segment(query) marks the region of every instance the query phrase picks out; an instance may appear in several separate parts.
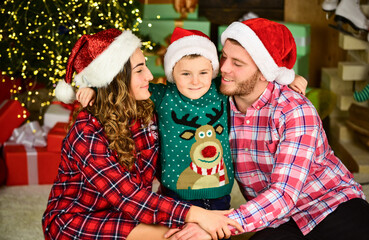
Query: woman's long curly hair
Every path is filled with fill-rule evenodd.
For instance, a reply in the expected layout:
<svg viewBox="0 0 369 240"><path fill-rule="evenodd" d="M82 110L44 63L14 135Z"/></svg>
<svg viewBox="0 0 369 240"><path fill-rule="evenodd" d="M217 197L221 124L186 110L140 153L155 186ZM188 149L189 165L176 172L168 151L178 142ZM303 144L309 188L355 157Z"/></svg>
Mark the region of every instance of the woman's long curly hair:
<svg viewBox="0 0 369 240"><path fill-rule="evenodd" d="M140 101L136 101L130 92L131 81L131 64L128 60L122 71L117 74L113 80L108 86L97 89L97 97L95 103L91 106L87 107L87 110L99 120L103 126L108 139L110 143L109 147L117 152L119 157L119 163L130 170L135 160L134 154L135 152L135 142L133 141L131 132L129 128L139 119L144 126L148 126L152 119L154 108L153 102L149 99Z"/></svg>

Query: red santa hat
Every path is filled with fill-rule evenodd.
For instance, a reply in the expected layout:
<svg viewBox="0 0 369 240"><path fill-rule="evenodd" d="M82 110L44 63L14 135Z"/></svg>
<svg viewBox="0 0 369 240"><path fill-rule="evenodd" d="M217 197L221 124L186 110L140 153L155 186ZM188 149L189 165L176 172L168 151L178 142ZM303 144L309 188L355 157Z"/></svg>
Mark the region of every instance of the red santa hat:
<svg viewBox="0 0 369 240"><path fill-rule="evenodd" d="M75 98L75 93L71 85L73 78L73 72L77 73L74 78L76 85L83 87L94 87L98 88L107 86L122 69L136 49L141 47L141 41L131 31L127 30L123 32L117 29L108 29L92 35L84 35L77 41L72 50L67 63L65 81L59 81L55 89L55 94L58 99L66 103L71 103Z"/></svg>
<svg viewBox="0 0 369 240"><path fill-rule="evenodd" d="M193 54L197 54L202 56L210 60L213 68L213 79L217 76L219 69L219 62L216 48L214 44L207 35L200 31L194 30L187 30L182 28L176 27L173 32L171 39L170 44L164 57L164 68L167 79L170 82L174 82L172 74L173 69L175 65L182 57Z"/></svg>
<svg viewBox="0 0 369 240"><path fill-rule="evenodd" d="M296 60L296 47L294 39L291 33L286 26L263 18L255 18L240 22L234 22L221 34L221 42L224 47L225 41L229 38L238 41L242 47L246 49L265 78L270 82L275 81L280 84L287 85L293 82L295 75L293 68Z"/></svg>

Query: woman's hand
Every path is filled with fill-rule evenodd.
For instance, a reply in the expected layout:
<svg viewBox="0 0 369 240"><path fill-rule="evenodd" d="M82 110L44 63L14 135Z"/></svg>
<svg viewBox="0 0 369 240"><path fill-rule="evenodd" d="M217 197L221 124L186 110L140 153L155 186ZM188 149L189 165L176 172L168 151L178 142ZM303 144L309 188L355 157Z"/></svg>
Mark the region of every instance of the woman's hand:
<svg viewBox="0 0 369 240"><path fill-rule="evenodd" d="M79 101L83 107L92 106L94 103L96 98L96 94L94 90L91 88L87 87L85 88L81 88L77 91L76 96L77 101Z"/></svg>
<svg viewBox="0 0 369 240"><path fill-rule="evenodd" d="M211 236L196 223L186 223L182 229L170 229L164 236L165 238L169 238L172 240L211 240Z"/></svg>
<svg viewBox="0 0 369 240"><path fill-rule="evenodd" d="M231 236L231 232L228 226L229 225L234 227L241 232L244 232L240 224L224 215L229 214L234 210L214 211L206 210L202 208L194 206L191 207L186 217L186 222L193 222L199 224L200 227L210 234L211 238L215 240L217 239L228 238Z"/></svg>
<svg viewBox="0 0 369 240"><path fill-rule="evenodd" d="M294 80L289 86L292 90L301 94L305 95L306 90L308 82L307 81L305 78L299 75L295 75L295 79Z"/></svg>

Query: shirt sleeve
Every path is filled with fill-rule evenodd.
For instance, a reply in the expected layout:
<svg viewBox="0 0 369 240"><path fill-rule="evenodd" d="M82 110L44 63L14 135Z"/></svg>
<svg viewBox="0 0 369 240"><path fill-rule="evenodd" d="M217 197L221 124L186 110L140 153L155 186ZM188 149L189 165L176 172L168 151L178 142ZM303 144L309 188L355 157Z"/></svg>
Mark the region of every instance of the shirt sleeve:
<svg viewBox="0 0 369 240"><path fill-rule="evenodd" d="M119 164L116 158L96 134L87 135L79 134L80 139L74 143L73 157L78 161L77 165L88 182L118 211L123 212L133 219L146 224L160 224L171 228L178 227L184 224L185 218L190 206L184 203L170 199L152 192L143 187L143 184L138 174L131 173Z"/></svg>
<svg viewBox="0 0 369 240"><path fill-rule="evenodd" d="M314 107L307 104L303 104L292 110L288 111L279 118L279 129L280 141L275 143L271 143L269 147L271 152L275 152L274 167L270 176L270 184L268 190L260 194L255 198L240 206L240 208L233 211L228 217L237 221L241 224L246 232L256 231L266 228L275 221L288 218L290 212L295 206L309 173L311 164L315 157L314 152L315 152L319 134L321 133L322 128L320 119ZM232 228L233 235L238 233Z"/></svg>

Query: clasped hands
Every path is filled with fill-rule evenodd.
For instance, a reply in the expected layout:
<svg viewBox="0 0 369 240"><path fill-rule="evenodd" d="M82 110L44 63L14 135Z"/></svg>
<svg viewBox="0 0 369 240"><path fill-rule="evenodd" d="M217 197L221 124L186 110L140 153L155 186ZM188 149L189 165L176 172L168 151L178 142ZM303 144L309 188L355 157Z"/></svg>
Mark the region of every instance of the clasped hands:
<svg viewBox="0 0 369 240"><path fill-rule="evenodd" d="M231 235L231 231L229 226L236 228L240 232L244 232L244 231L240 224L233 220L225 216L229 214L234 210L214 211L206 210L202 208L194 206L191 206L190 210L186 217L186 222L185 226L181 229L171 229L166 233L164 237L173 240L210 239L216 240L217 239L229 238Z"/></svg>

